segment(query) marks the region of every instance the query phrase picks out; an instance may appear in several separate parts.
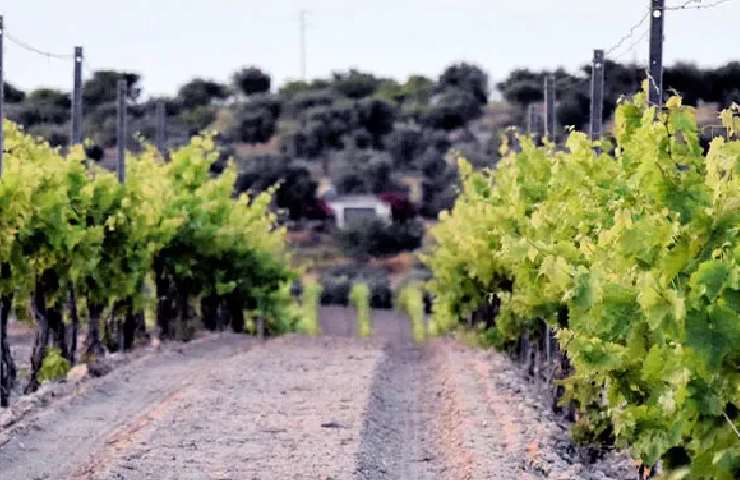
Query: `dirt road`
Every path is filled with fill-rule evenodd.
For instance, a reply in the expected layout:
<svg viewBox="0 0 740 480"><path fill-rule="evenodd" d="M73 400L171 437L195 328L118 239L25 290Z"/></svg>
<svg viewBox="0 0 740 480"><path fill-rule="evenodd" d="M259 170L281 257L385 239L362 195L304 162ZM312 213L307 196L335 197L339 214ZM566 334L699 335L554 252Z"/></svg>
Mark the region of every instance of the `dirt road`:
<svg viewBox="0 0 740 480"><path fill-rule="evenodd" d="M219 335L160 354L144 356L121 367L105 377L84 382L76 393L60 399L28 418L0 449L0 470L3 480L48 479L204 480L299 479L371 479L438 480L546 478L561 479L636 479L633 468L621 456L613 454L592 465L584 465L568 440L564 425L540 409L536 391L522 379L521 373L502 356L470 349L448 339L419 346L412 343L407 321L392 312L374 311L374 338L364 340L354 338L353 312L342 308L324 308L321 315L323 336L315 338L289 336L261 343L244 336Z"/></svg>

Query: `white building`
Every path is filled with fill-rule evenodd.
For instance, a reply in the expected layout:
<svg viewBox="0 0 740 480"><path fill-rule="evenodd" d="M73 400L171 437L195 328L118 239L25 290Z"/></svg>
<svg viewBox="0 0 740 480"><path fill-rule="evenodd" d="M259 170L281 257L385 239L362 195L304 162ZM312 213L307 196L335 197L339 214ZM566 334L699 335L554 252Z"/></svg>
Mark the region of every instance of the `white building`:
<svg viewBox="0 0 740 480"><path fill-rule="evenodd" d="M337 228L344 229L354 223L377 219L381 220L387 223L391 223L391 210L390 205L382 201L374 195L352 195L350 196L343 196L334 198L326 201L334 212Z"/></svg>

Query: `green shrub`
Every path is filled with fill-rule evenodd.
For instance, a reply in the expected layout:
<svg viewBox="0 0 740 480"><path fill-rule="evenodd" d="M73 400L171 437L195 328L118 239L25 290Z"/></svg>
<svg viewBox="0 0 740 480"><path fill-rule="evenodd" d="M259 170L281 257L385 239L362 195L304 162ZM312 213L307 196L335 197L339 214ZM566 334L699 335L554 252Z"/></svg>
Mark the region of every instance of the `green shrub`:
<svg viewBox="0 0 740 480"><path fill-rule="evenodd" d="M420 343L424 341L427 335L425 323L424 293L420 284L416 282L411 282L404 286L399 292L397 299L397 308L408 316L411 324L412 335L415 341Z"/></svg>
<svg viewBox="0 0 740 480"><path fill-rule="evenodd" d="M263 298L258 301L257 310L251 313L253 317L260 316L264 316L268 335L279 335L299 330L301 321L301 307L291 293L291 284L287 282L283 282L276 291L267 293Z"/></svg>
<svg viewBox="0 0 740 480"><path fill-rule="evenodd" d="M338 234L338 241L345 253L350 257L362 259L373 257L392 256L404 251L412 251L421 247L424 233L424 227L422 222L417 220L410 220L406 222L387 224L380 220L374 220L366 222L353 224Z"/></svg>
<svg viewBox="0 0 740 480"><path fill-rule="evenodd" d="M352 283L366 283L370 290L370 308L391 308L393 296L389 278L387 272L381 269L353 263L348 265L337 266L328 269L321 274L320 283L323 288L321 296L321 305L328 305L337 304L345 306L349 304L349 294Z"/></svg>
<svg viewBox="0 0 740 480"><path fill-rule="evenodd" d="M301 316L299 326L299 331L309 335L315 336L320 333L319 314L319 306L322 290L321 285L314 280L309 280L303 285L301 312Z"/></svg>
<svg viewBox="0 0 740 480"><path fill-rule="evenodd" d="M60 349L52 347L47 352L38 375L39 382L62 380L61 379L65 378L71 367L70 362L62 356Z"/></svg>
<svg viewBox="0 0 740 480"><path fill-rule="evenodd" d="M372 333L372 328L370 314L370 290L367 284L363 283L354 283L350 293L350 301L356 311L358 337L369 337Z"/></svg>

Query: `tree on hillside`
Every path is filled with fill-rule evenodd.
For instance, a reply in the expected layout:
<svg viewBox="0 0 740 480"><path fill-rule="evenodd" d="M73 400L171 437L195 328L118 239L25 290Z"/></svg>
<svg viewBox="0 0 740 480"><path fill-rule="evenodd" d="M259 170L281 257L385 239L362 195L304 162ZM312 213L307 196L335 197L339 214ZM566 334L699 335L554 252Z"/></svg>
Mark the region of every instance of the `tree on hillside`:
<svg viewBox="0 0 740 480"><path fill-rule="evenodd" d="M706 100L719 102L721 106L726 107L734 103L740 103L740 62L734 61L708 72L706 76L708 85L711 85L709 96Z"/></svg>
<svg viewBox="0 0 740 480"><path fill-rule="evenodd" d="M364 98L373 94L382 81L371 74L362 72L355 69L351 69L346 73L334 73L332 80L333 89L342 95L354 99Z"/></svg>
<svg viewBox="0 0 740 480"><path fill-rule="evenodd" d="M357 105L357 116L358 124L369 133L375 146L382 146L381 138L393 130L396 113L396 109L393 104L381 99L373 98L367 98L360 101Z"/></svg>
<svg viewBox="0 0 740 480"><path fill-rule="evenodd" d="M181 87L178 92L178 97L180 101L185 109L192 109L198 107L209 105L214 100L221 100L227 98L230 93L227 86L218 82L207 80L200 78L195 78Z"/></svg>
<svg viewBox="0 0 740 480"><path fill-rule="evenodd" d="M437 218L438 214L443 210L450 209L454 203L458 193L458 178L457 169L449 164L445 161L444 154L434 149L428 149L422 158L422 170L424 174L424 179L422 184L423 200L420 213L427 218Z"/></svg>
<svg viewBox="0 0 740 480"><path fill-rule="evenodd" d="M307 82L302 80L295 80L287 82L280 87L278 91L278 95L282 98L289 100L293 98L296 94L300 93L305 92L312 89L311 85Z"/></svg>
<svg viewBox="0 0 740 480"><path fill-rule="evenodd" d="M98 105L96 108L91 108L86 110L83 118L83 129L87 138L91 138L94 143L104 148L115 146L116 142L117 112L117 106L114 101Z"/></svg>
<svg viewBox="0 0 740 480"><path fill-rule="evenodd" d="M305 167L294 165L288 157L272 155L252 157L242 160L243 172L238 176L235 186L236 194L248 191L261 192L278 184L278 189L274 197L278 208L288 209L290 218L295 220L304 217L310 217L316 214L317 204L316 194L317 184L312 178L310 172Z"/></svg>
<svg viewBox="0 0 740 480"><path fill-rule="evenodd" d="M297 118L305 111L314 107L325 106L329 106L341 99L333 90L326 88L320 89L311 89L303 91L297 91L286 100L286 113L293 118Z"/></svg>
<svg viewBox="0 0 740 480"><path fill-rule="evenodd" d="M400 104L404 101L405 97L403 90L403 87L400 83L393 79L383 79L378 85L375 91L374 96L387 102L391 103Z"/></svg>
<svg viewBox="0 0 740 480"><path fill-rule="evenodd" d="M406 104L411 105L428 103L434 88L434 82L426 77L419 75L410 75L404 84L392 79L381 79L375 92L375 97L383 99L389 102L393 102L397 104Z"/></svg>
<svg viewBox="0 0 740 480"><path fill-rule="evenodd" d="M116 100L117 96L117 84L119 79L125 79L127 83L129 100L136 101L140 95L141 91L139 84L141 78L139 74L128 72L121 72L105 70L94 71L93 77L85 81L83 85L83 101L86 108L90 109L107 102L112 102Z"/></svg>
<svg viewBox="0 0 740 480"><path fill-rule="evenodd" d="M278 119L280 115L281 107L279 100L275 97L267 95L259 95L251 98L247 101L236 106L234 114L233 123L226 133L230 139L251 144L267 142L275 133Z"/></svg>
<svg viewBox="0 0 740 480"><path fill-rule="evenodd" d="M465 63L461 63L448 66L440 76L438 82L438 91L444 91L450 88L457 89L470 93L482 106L488 102L488 77L486 73L477 66Z"/></svg>
<svg viewBox="0 0 740 480"><path fill-rule="evenodd" d="M562 69L551 72L541 71L537 72L526 69L518 69L513 71L504 81L497 83L497 87L501 92L505 100L519 108L521 118L524 119L527 105L543 101L544 77L551 73L556 79L557 117L560 125L574 125L578 128L583 128L587 125L590 106L590 77L591 67L587 66L582 68L584 75L574 75ZM630 70L612 62L606 61L605 68L604 115L607 119L615 108L617 99L625 93L622 89L632 88L634 75Z"/></svg>
<svg viewBox="0 0 740 480"><path fill-rule="evenodd" d="M34 137L39 137L45 139L52 147L66 147L69 143L69 124L64 124L39 123L26 129L27 132Z"/></svg>
<svg viewBox="0 0 740 480"><path fill-rule="evenodd" d="M287 82L279 89L278 94L280 97L286 100L291 100L296 95L300 93L314 90L322 90L330 88L331 84L328 80L322 79L315 79L310 81L300 80L292 80Z"/></svg>
<svg viewBox="0 0 740 480"><path fill-rule="evenodd" d="M337 167L334 173L334 183L339 194L364 194L397 191L400 187L394 179L394 168L390 156L385 152L368 149L361 150L357 149L348 149L336 155L336 161Z"/></svg>
<svg viewBox="0 0 740 480"><path fill-rule="evenodd" d="M433 92L434 81L422 75L411 75L403 85L402 90L405 102L410 102L422 104L427 104Z"/></svg>
<svg viewBox="0 0 740 480"><path fill-rule="evenodd" d="M740 100L740 62L731 63L715 69L704 70L692 64L680 62L673 66L666 67L664 74L664 84L668 93L674 90L682 96L685 104L697 105L700 100L719 103L724 106ZM591 65L584 65L581 70L581 75L573 75L561 69L555 70L559 122L564 125L574 125L582 129L587 124L589 115ZM614 113L619 98L633 94L642 88L641 84L645 77L644 67L630 64L622 64L607 60L605 64L604 107L604 119L608 119ZM497 87L507 101L521 107L522 112L526 104L543 101L543 85L545 72L535 72L525 69L514 70L504 81L498 83Z"/></svg>
<svg viewBox="0 0 740 480"><path fill-rule="evenodd" d="M427 110L424 112L422 121L426 125L435 129L452 130L463 127L470 121L479 117L482 113L482 105L476 97L469 91L454 87L450 87L433 97Z"/></svg>
<svg viewBox="0 0 740 480"><path fill-rule="evenodd" d="M96 144L106 148L115 146L117 141L117 102L107 102L94 108L85 110L83 118L83 129L86 138L90 139ZM140 132L149 138L153 138L153 124L150 120L152 116L147 116L147 104L135 104L128 107L128 130L133 134L128 137L128 148L136 148L138 144L135 133Z"/></svg>
<svg viewBox="0 0 740 480"><path fill-rule="evenodd" d="M522 105L543 101L543 78L541 73L533 72L527 69L516 69L509 74L505 80L497 83L496 87L502 94L505 100L511 103Z"/></svg>
<svg viewBox="0 0 740 480"><path fill-rule="evenodd" d="M422 223L411 219L404 222L394 222L389 224L377 219L352 224L346 229L338 232L337 239L340 246L347 255L354 258L365 260L371 257L394 255L404 251L412 251L421 247L424 233L424 227Z"/></svg>
<svg viewBox="0 0 740 480"><path fill-rule="evenodd" d="M14 109L8 112L9 118L28 128L41 124L49 124L58 125L66 123L69 119L71 104L69 94L54 89L42 88L28 92L24 101L16 104Z"/></svg>
<svg viewBox="0 0 740 480"><path fill-rule="evenodd" d="M271 76L260 69L251 65L238 71L233 76L233 81L235 85L244 95L249 96L257 94L269 92L271 87Z"/></svg>
<svg viewBox="0 0 740 480"><path fill-rule="evenodd" d="M556 82L557 112L557 120L560 125L567 126L573 126L582 131L587 131L588 129L590 110L590 79L573 75L562 69L558 69L555 73Z"/></svg>
<svg viewBox="0 0 740 480"><path fill-rule="evenodd" d="M396 85L394 88L384 91L382 84L376 95L382 98L393 97L400 106L397 117L399 121L406 122L419 123L427 106L434 92L435 83L426 77L419 75L411 75L405 83Z"/></svg>
<svg viewBox="0 0 740 480"><path fill-rule="evenodd" d="M204 105L186 109L181 109L177 117L177 122L184 130L186 136L196 135L209 128L216 119L217 113L217 107L209 105Z"/></svg>
<svg viewBox="0 0 740 480"><path fill-rule="evenodd" d="M425 147L422 131L418 126L400 125L393 130L385 139L386 148L390 155L395 168L406 170L417 168L417 159Z"/></svg>
<svg viewBox="0 0 740 480"><path fill-rule="evenodd" d="M300 117L301 125L300 129L305 138L308 156L318 156L326 149L342 149L344 145L344 137L357 128L356 112L352 103L345 100L328 106L318 106L307 109Z"/></svg>
<svg viewBox="0 0 740 480"><path fill-rule="evenodd" d="M26 96L25 92L17 88L13 85L7 82L3 82L3 101L7 103L15 103L22 102Z"/></svg>

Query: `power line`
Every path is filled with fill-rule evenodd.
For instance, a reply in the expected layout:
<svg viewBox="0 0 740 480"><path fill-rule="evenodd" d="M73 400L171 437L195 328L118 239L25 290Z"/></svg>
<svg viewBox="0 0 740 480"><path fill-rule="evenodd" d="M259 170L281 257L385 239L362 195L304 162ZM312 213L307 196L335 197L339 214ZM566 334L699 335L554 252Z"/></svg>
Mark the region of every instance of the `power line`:
<svg viewBox="0 0 740 480"><path fill-rule="evenodd" d="M675 10L686 9L690 6L688 5L700 3L704 0L688 0L679 6L673 7L667 7L666 10Z"/></svg>
<svg viewBox="0 0 740 480"><path fill-rule="evenodd" d="M733 0L716 0L710 3L702 3L703 0L690 0L680 5L671 7L666 7L665 10L670 10L674 11L679 10L692 10L709 9L721 6L722 5L728 3Z"/></svg>
<svg viewBox="0 0 740 480"><path fill-rule="evenodd" d="M29 43L22 40L8 33L6 28L5 37L12 43L21 48L27 51L44 57L49 58L60 60L69 60L74 58L74 54L60 54L47 51L41 49L34 46Z"/></svg>
<svg viewBox="0 0 740 480"><path fill-rule="evenodd" d="M619 39L619 41L605 51L605 55L609 56L622 46L626 42L632 37L633 37L635 33L648 19L650 15L650 10L648 9L640 19L640 20L631 27L628 32Z"/></svg>
<svg viewBox="0 0 740 480"><path fill-rule="evenodd" d="M668 11L710 9L721 6L733 0L715 0L709 3L703 3L705 0L687 0L676 6L667 6L664 10ZM646 22L650 16L650 9L648 9L640 19L612 46L605 51L605 55L610 57L635 35L635 34ZM632 43L626 51L628 53L644 39L640 38L637 41ZM623 53L616 58L622 58L626 53Z"/></svg>
<svg viewBox="0 0 740 480"><path fill-rule="evenodd" d="M631 43L627 49L620 54L613 56L614 60L620 60L625 58L629 54L634 52L637 46L638 46L649 37L650 30L648 27L635 41Z"/></svg>

